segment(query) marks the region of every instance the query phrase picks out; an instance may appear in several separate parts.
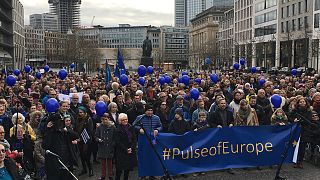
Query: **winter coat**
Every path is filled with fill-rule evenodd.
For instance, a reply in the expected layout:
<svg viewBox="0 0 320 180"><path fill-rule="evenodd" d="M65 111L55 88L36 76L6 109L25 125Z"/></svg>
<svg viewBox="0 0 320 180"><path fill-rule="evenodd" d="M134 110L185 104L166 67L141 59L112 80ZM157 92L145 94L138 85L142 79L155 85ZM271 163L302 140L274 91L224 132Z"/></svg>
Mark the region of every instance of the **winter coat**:
<svg viewBox="0 0 320 180"><path fill-rule="evenodd" d="M44 167L45 163L45 151L42 147L42 138L40 138L35 142L34 155L34 159L36 164L36 168L39 169L43 167Z"/></svg>
<svg viewBox="0 0 320 180"><path fill-rule="evenodd" d="M114 154L115 146L115 132L116 128L113 122L109 125L102 124L98 127L97 128L95 134L95 141L99 143L98 146L98 152L97 157L102 158L113 158ZM100 138L102 141L101 143L99 140Z"/></svg>
<svg viewBox="0 0 320 180"><path fill-rule="evenodd" d="M157 109L156 113L157 117L158 115L162 124L162 132L167 132L168 130L169 125L168 116L168 111L164 112L163 112L159 109L161 108Z"/></svg>
<svg viewBox="0 0 320 180"><path fill-rule="evenodd" d="M300 119L301 129L301 141L310 142L312 141L312 128L313 124L311 123L312 115L312 111L309 109L304 109L294 108L293 110L289 112L289 121L293 122L295 118Z"/></svg>
<svg viewBox="0 0 320 180"><path fill-rule="evenodd" d="M224 125L223 121L221 117L221 111L219 107L215 112L211 112L209 115L208 120L207 120L211 128L212 127L217 127L219 125L223 127L224 127ZM228 109L226 109L226 115L227 120L226 125L229 126L229 125L234 123L234 118L232 110Z"/></svg>
<svg viewBox="0 0 320 180"><path fill-rule="evenodd" d="M135 129L138 131L142 128L142 124L148 134L149 133L153 133L154 130L158 130L159 133L162 129L162 125L160 119L157 115L148 116L144 114L137 117L133 124L135 125Z"/></svg>
<svg viewBox="0 0 320 180"><path fill-rule="evenodd" d="M127 135L125 131L121 125L119 125L116 130L115 134L116 144L116 151L115 155L116 159L116 169L119 170L132 170L137 164L137 154L136 149L137 139L135 135L135 131L133 126L128 127L132 135L131 142L129 142ZM130 148L132 149L132 154L128 154L126 150Z"/></svg>
<svg viewBox="0 0 320 180"><path fill-rule="evenodd" d="M271 123L272 110L270 102L270 100L266 98L263 98L263 99L258 96L257 99L257 105L260 105L264 111L265 115L265 116L261 121L260 119L261 124L259 125L270 125Z"/></svg>
<svg viewBox="0 0 320 180"><path fill-rule="evenodd" d="M175 110L178 108L182 108L183 112L183 119L188 122L191 121L191 117L189 108L186 105L185 107L185 103L182 107L180 106L178 106L177 104L172 108L171 108L169 116L169 120L170 122L174 120L175 114Z"/></svg>
<svg viewBox="0 0 320 180"><path fill-rule="evenodd" d="M250 108L250 112L246 120L241 119L241 118L238 111L237 113L236 111L235 124L235 125L240 126L258 126L259 124L258 118L256 112L253 108Z"/></svg>
<svg viewBox="0 0 320 180"><path fill-rule="evenodd" d="M179 135L181 135L191 130L191 129L189 124L190 123L183 120L175 120L177 119L173 120L170 124L169 128L169 132L172 133Z"/></svg>

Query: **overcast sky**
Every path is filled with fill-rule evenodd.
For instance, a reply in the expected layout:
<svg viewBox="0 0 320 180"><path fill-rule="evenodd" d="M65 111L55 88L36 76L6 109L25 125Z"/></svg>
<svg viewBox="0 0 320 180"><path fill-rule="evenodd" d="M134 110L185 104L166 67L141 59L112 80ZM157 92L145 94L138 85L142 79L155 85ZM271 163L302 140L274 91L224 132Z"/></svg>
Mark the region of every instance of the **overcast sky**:
<svg viewBox="0 0 320 180"><path fill-rule="evenodd" d="M157 26L164 25L174 25L174 0L82 0L81 9L81 26L90 26L93 16L95 16L94 25L113 26L120 24L143 25L153 25ZM25 24L28 25L29 23L29 14L49 12L48 0L20 0L24 7L25 15Z"/></svg>

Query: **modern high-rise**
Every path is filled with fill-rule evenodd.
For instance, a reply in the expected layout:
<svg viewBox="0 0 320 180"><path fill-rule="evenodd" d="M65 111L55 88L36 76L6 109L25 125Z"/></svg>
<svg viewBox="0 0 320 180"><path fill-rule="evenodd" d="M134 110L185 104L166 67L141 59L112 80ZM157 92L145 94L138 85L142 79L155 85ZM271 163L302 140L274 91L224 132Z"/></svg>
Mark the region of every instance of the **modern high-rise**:
<svg viewBox="0 0 320 180"><path fill-rule="evenodd" d="M67 33L70 28L72 30L80 26L80 10L81 0L49 0L50 8L50 12L57 15L58 17L59 23L58 21L59 31L62 33Z"/></svg>
<svg viewBox="0 0 320 180"><path fill-rule="evenodd" d="M206 0L187 0L187 25L190 25L191 24L191 20L195 18L197 14L201 13L202 12L206 9Z"/></svg>
<svg viewBox="0 0 320 180"><path fill-rule="evenodd" d="M187 0L175 0L175 26L178 27L183 27L187 25Z"/></svg>
<svg viewBox="0 0 320 180"><path fill-rule="evenodd" d="M24 67L25 63L25 39L24 20L24 8L20 1L18 0L12 0L12 4L13 8L12 13L13 19L12 17L13 23L13 33L14 33L13 37L14 53L13 66L16 68L22 69Z"/></svg>
<svg viewBox="0 0 320 180"><path fill-rule="evenodd" d="M30 26L34 28L35 29L39 29L49 31L58 31L58 16L53 14L47 13L44 13L40 14L34 14L30 15Z"/></svg>

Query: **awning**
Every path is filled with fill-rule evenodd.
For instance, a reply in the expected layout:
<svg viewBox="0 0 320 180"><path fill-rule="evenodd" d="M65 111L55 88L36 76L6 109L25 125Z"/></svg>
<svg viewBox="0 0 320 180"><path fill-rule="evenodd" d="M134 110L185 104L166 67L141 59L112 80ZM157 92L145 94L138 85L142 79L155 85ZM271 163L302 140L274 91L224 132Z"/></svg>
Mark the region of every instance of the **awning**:
<svg viewBox="0 0 320 180"><path fill-rule="evenodd" d="M0 58L10 58L11 60L12 56L10 55L11 54L6 51L2 49L0 49Z"/></svg>

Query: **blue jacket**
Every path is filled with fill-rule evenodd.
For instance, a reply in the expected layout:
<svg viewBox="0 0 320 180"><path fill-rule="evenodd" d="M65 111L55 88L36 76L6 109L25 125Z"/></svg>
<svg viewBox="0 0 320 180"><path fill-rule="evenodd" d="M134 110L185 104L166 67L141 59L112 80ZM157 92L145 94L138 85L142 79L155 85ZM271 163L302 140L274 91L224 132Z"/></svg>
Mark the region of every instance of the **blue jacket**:
<svg viewBox="0 0 320 180"><path fill-rule="evenodd" d="M154 130L158 130L159 133L162 129L162 125L160 119L157 115L148 116L144 114L143 115L139 115L133 123L134 126L137 131L138 131L142 128L142 124L144 128L145 128L146 132L150 132L151 134Z"/></svg>
<svg viewBox="0 0 320 180"><path fill-rule="evenodd" d="M195 110L192 114L192 124L196 123L197 119L198 121L199 111L201 111L199 108ZM208 110L207 112L204 108L202 111L204 111L206 115L207 118L209 115Z"/></svg>

